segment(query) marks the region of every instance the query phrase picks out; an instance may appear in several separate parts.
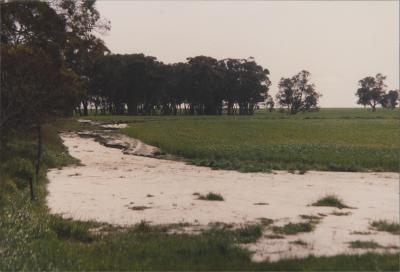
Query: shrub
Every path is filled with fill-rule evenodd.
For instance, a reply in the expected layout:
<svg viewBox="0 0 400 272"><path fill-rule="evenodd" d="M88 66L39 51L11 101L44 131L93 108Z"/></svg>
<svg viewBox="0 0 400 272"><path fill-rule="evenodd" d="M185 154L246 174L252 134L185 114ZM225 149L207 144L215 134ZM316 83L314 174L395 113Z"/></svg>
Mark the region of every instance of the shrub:
<svg viewBox="0 0 400 272"><path fill-rule="evenodd" d="M217 201L224 201L224 198L219 194L210 192L206 195L199 195L198 199L200 200Z"/></svg>
<svg viewBox="0 0 400 272"><path fill-rule="evenodd" d="M311 204L313 206L321 206L336 207L340 209L345 208L351 208L343 203L343 201L336 196L334 195L328 195L324 197Z"/></svg>

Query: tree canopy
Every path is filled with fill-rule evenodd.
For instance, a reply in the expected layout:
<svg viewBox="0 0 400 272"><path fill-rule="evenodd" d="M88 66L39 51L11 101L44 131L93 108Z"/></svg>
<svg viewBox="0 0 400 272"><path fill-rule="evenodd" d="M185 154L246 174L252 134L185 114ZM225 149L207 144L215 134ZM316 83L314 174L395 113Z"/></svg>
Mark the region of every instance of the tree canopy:
<svg viewBox="0 0 400 272"><path fill-rule="evenodd" d="M359 87L357 90L356 95L358 98L357 104L360 104L364 106L370 106L374 112L376 110L376 106L380 104L383 108L395 108L398 103L397 101L399 97L399 90L391 90L386 94L386 87L385 81L387 77L379 73L375 77L371 76L367 76L359 81Z"/></svg>
<svg viewBox="0 0 400 272"><path fill-rule="evenodd" d="M279 87L279 91L276 96L277 102L283 107L287 108L288 113L294 114L300 111L309 111L318 110L318 100L322 95L315 90L315 85L312 83L310 83L310 72L304 70L290 78L281 78L281 79L278 85Z"/></svg>
<svg viewBox="0 0 400 272"><path fill-rule="evenodd" d="M237 114L252 114L258 103L265 100L270 84L268 71L259 65L252 59L229 59L219 60L206 56L199 56L188 58L186 63L165 64L159 61L154 57L137 54L117 55L111 54L98 58L94 68L94 82L89 99L96 110L103 112L107 111L114 114L140 114L144 115L161 114L167 115L182 112L193 115L198 114L219 115L223 113L223 109L227 108L228 114L234 114L237 107Z"/></svg>

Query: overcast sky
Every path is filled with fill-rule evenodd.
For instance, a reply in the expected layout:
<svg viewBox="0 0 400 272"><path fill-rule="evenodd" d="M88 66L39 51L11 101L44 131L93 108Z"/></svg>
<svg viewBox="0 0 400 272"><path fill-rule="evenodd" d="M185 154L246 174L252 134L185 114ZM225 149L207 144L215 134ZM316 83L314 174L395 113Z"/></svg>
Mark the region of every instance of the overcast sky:
<svg viewBox="0 0 400 272"><path fill-rule="evenodd" d="M99 0L97 7L102 16L111 21L111 30L103 38L112 53L142 53L153 56L166 63L185 61L188 56L207 55L218 59L227 58L245 58L252 56L260 64L271 72L272 85L269 92L274 95L277 91L277 83L281 77L290 77L304 68L312 73L312 79L323 96L320 101L322 107L354 107L356 100L355 94L359 78L380 73L387 75L388 89L399 88L399 1L337 1L256 1L252 2L204 1L149 1L145 2Z"/></svg>

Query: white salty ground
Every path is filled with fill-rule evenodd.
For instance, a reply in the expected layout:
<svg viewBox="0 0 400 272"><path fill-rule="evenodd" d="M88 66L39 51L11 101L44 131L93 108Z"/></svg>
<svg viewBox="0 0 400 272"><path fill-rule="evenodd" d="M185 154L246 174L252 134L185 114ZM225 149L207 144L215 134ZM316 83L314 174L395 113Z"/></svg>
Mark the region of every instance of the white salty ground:
<svg viewBox="0 0 400 272"><path fill-rule="evenodd" d="M119 149L106 147L90 138L82 138L72 133L63 133L62 138L71 155L81 161L84 166L73 166L49 171L48 205L52 212L77 219L101 221L119 225L129 225L138 223L144 220L154 224L165 224L187 222L202 226L212 222L220 222L242 224L258 222L259 218L269 218L274 220L274 225L283 225L289 222L301 222L299 215L316 215L321 212L326 215L313 232L287 236L283 239L270 239L267 232L254 244L246 245L253 253L253 260L258 261L268 259L272 261L282 258L306 256L310 254L317 255L334 255L342 253L356 253L365 252L360 249L350 249L348 242L356 240L375 241L384 247L400 247L399 236L384 232L377 232L369 229L369 222L382 219L399 223L399 175L394 173L376 173L308 172L302 176L281 171L273 173L240 173L236 171L214 170L208 168L189 165L182 162L124 154ZM342 198L344 202L355 209L339 209L328 207L314 207L308 205L321 197L332 193ZM224 197L225 201L210 201L198 200L194 193L206 194L209 192L219 193ZM333 211L350 212L350 215L340 216L331 215ZM308 244L306 246L291 244L290 242L301 239ZM353 231L371 232L369 235L352 234ZM143 210L132 210L135 208L147 207ZM267 205L255 205L255 203L267 203Z"/></svg>

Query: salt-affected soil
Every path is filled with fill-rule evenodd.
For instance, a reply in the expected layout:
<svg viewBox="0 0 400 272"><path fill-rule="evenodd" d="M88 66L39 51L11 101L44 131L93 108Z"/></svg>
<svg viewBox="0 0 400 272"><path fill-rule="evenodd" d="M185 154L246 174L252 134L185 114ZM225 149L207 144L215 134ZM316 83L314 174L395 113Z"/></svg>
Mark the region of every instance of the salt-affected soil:
<svg viewBox="0 0 400 272"><path fill-rule="evenodd" d="M300 257L310 255L335 255L341 253L353 253L364 252L359 249L350 249L348 242L356 240L375 241L385 247L400 247L399 236L368 229L372 220L383 219L399 223L399 175L394 173L308 172L304 175L292 174L281 171L273 173L240 173L236 171L214 170L204 167L188 165L183 162L159 159L122 153L121 149L104 146L92 138L81 137L74 133L63 133L62 138L71 155L80 160L83 166L73 166L49 171L48 205L52 212L77 219L91 219L121 225L132 225L144 220L154 224L165 224L185 222L200 226L215 222L242 224L259 222L259 218L269 218L274 220L274 225L283 225L289 222L305 221L298 216L325 214L313 232L285 236L282 240L268 238L268 230L255 244L245 245L254 252L253 259L257 261L266 259L275 260L287 257ZM333 193L342 198L344 202L355 209L343 209L308 206L313 202L324 195ZM225 201L212 201L198 200L194 193L206 194L209 192L219 193L224 197ZM296 245L289 242L302 239L308 245ZM349 215L336 216L331 214L336 211L349 213ZM367 235L351 234L355 231L371 232ZM145 150L154 150L148 145Z"/></svg>

